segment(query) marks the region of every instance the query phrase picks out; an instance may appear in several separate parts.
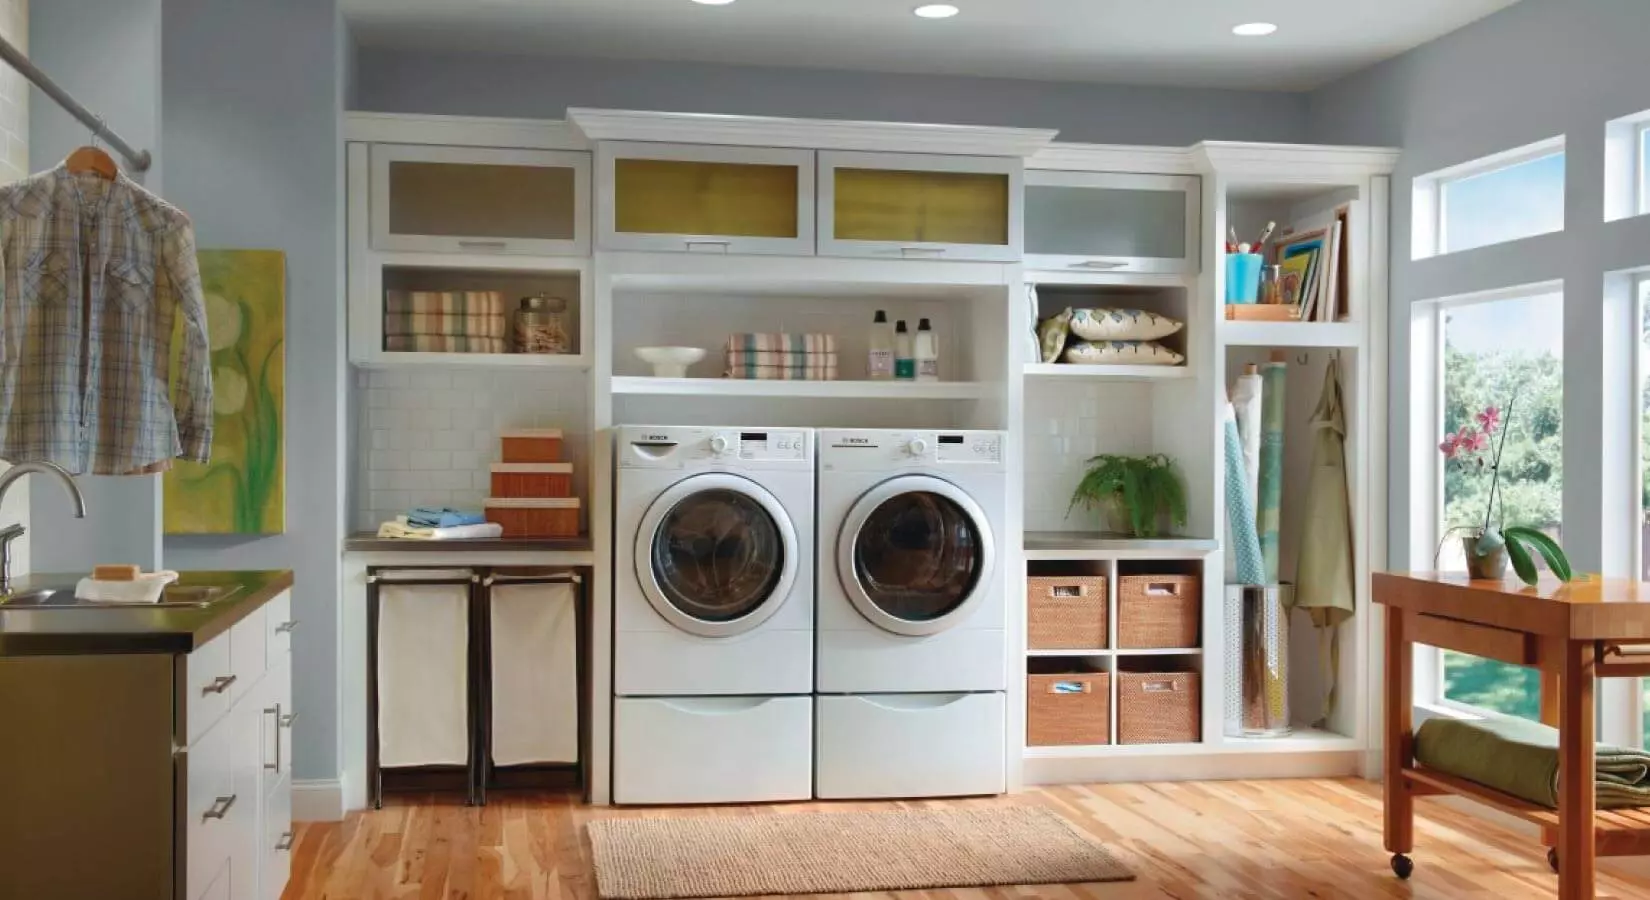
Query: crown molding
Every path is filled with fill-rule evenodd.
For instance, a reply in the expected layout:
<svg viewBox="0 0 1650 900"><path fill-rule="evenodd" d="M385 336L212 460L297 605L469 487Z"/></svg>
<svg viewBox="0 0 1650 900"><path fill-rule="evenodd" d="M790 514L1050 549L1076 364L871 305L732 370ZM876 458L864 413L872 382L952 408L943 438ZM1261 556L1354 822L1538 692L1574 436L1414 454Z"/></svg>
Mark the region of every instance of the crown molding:
<svg viewBox="0 0 1650 900"><path fill-rule="evenodd" d="M1397 148L1233 142L1213 141L1197 144L1191 149L1195 162L1204 173L1246 179L1273 179L1281 182L1330 183L1344 180L1391 175L1401 154Z"/></svg>
<svg viewBox="0 0 1650 900"><path fill-rule="evenodd" d="M377 143L423 144L521 149L588 150L589 144L578 130L566 121L460 116L358 112L346 112L344 120L345 141Z"/></svg>
<svg viewBox="0 0 1650 900"><path fill-rule="evenodd" d="M924 124L828 120L571 108L567 118L591 141L642 141L815 149L947 154L1022 158L1031 156L1050 144L1058 132L1051 130Z"/></svg>
<svg viewBox="0 0 1650 900"><path fill-rule="evenodd" d="M1026 167L1033 170L1048 170L1175 175L1192 175L1200 173L1190 149L1141 145L1088 144L1055 142L1050 144L1027 160Z"/></svg>

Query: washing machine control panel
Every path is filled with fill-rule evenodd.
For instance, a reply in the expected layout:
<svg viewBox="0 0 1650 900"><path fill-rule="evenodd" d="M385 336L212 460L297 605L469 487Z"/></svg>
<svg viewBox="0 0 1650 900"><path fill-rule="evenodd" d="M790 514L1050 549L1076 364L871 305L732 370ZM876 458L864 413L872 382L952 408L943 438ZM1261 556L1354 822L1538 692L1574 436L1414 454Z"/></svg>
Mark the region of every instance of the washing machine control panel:
<svg viewBox="0 0 1650 900"><path fill-rule="evenodd" d="M727 428L626 427L621 430L619 462L621 468L651 468L718 467L745 462L773 463L810 465L812 461L812 441L807 430L774 430Z"/></svg>
<svg viewBox="0 0 1650 900"><path fill-rule="evenodd" d="M937 460L941 462L978 462L1001 463L1003 456L1002 435L994 433L978 433L946 434L942 433L935 436Z"/></svg>
<svg viewBox="0 0 1650 900"><path fill-rule="evenodd" d="M880 468L892 464L917 466L939 464L1002 464L1005 438L1001 432L979 431L932 431L912 432L890 431L821 431L820 451L823 465L827 470Z"/></svg>
<svg viewBox="0 0 1650 900"><path fill-rule="evenodd" d="M802 461L808 458L808 446L807 435L800 431L744 431L727 436L730 440L737 437L737 454L740 459L750 461Z"/></svg>

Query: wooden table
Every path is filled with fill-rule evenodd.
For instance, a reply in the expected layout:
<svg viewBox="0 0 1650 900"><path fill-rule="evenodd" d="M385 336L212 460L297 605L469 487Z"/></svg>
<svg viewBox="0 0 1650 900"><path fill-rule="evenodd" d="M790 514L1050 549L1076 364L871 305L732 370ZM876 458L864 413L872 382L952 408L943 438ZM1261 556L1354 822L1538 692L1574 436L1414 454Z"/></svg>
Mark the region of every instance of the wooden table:
<svg viewBox="0 0 1650 900"><path fill-rule="evenodd" d="M1551 860L1559 870L1559 900L1589 900L1595 896L1595 857L1650 854L1650 811L1597 811L1594 790L1596 678L1650 676L1650 655L1634 652L1630 645L1650 642L1650 584L1600 580L1565 584L1550 579L1533 588L1518 582L1469 581L1464 575L1420 574L1375 574L1373 597L1387 607L1385 647L1385 841L1395 873L1406 879L1413 869L1414 797L1446 793L1468 797L1539 825ZM1412 717L1413 645L1418 643L1454 650L1541 671L1540 718L1560 731L1559 809L1555 811L1415 764Z"/></svg>

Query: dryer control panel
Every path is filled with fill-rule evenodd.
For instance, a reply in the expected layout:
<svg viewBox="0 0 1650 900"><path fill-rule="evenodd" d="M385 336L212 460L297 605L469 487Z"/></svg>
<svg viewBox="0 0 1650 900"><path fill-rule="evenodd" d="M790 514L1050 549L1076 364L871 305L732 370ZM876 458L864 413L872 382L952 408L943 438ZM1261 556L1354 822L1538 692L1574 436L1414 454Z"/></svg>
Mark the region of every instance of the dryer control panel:
<svg viewBox="0 0 1650 900"><path fill-rule="evenodd" d="M959 465L1002 466L1005 452L1005 434L994 431L894 431L872 430L821 430L819 434L821 465L828 470L884 469L905 466L938 466Z"/></svg>
<svg viewBox="0 0 1650 900"><path fill-rule="evenodd" d="M627 426L619 429L616 444L620 468L668 468L711 467L756 463L813 465L813 433L804 429L775 429L662 426L658 427Z"/></svg>

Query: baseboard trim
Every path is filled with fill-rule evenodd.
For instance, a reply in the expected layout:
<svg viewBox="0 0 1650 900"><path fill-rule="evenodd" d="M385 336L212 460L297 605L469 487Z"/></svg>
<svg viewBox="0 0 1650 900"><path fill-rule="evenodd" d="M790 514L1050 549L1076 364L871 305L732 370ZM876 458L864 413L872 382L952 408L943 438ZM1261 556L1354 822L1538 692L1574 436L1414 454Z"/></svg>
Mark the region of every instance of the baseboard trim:
<svg viewBox="0 0 1650 900"><path fill-rule="evenodd" d="M337 779L294 779L292 787L292 808L294 821L307 822L330 821L340 821L345 817L344 788L342 781Z"/></svg>
<svg viewBox="0 0 1650 900"><path fill-rule="evenodd" d="M1289 753L1242 753L1178 755L1168 752L1160 756L1106 756L1075 758L1026 758L1023 767L1023 783L1027 786L1069 784L1174 781L1246 780L1353 777L1358 775L1362 753L1355 751L1318 751Z"/></svg>

